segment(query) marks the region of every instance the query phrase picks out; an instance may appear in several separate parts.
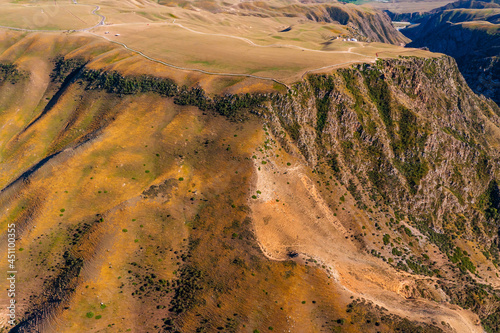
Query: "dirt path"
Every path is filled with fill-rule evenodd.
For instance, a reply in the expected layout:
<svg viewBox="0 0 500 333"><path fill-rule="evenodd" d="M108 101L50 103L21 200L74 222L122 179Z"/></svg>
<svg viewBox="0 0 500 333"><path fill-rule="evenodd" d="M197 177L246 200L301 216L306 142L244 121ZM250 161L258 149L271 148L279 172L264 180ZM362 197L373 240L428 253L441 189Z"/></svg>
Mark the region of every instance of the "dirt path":
<svg viewBox="0 0 500 333"><path fill-rule="evenodd" d="M350 61L336 64L325 66L318 68L305 71L302 75L301 78L302 79L310 73L337 67L346 65L350 64L359 63L361 62L359 61L353 60L355 61ZM365 63L375 63L377 59L375 57L375 59L368 61L363 62Z"/></svg>
<svg viewBox="0 0 500 333"><path fill-rule="evenodd" d="M310 178L304 175L298 175L302 183L312 198L318 205L321 210L322 210L326 217L344 237L349 236L349 233L344 227L336 216L334 216L331 210L318 192L315 185Z"/></svg>
<svg viewBox="0 0 500 333"><path fill-rule="evenodd" d="M132 48L123 43L112 40L104 36L99 35L94 33L89 33L95 36L102 38L112 43L117 44L122 46L126 49L143 57L151 61L176 69L185 71L198 72L203 74L212 75L222 76L241 77L245 77L258 79L263 80L272 81L281 85L282 85L288 89L290 89L290 86L283 82L273 78L240 73L230 73L212 72L200 69L184 67L165 62L161 60L150 57L145 54L141 51Z"/></svg>

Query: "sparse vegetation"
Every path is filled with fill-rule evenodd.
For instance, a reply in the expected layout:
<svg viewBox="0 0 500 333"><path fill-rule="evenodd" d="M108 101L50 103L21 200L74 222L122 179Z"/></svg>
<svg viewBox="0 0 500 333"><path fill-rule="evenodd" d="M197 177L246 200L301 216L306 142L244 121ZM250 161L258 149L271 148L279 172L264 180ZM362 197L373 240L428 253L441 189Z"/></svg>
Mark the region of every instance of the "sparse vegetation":
<svg viewBox="0 0 500 333"><path fill-rule="evenodd" d="M309 258L306 265L295 259L305 236L298 230L292 238L287 230L296 223L329 223L320 200L314 201L298 190L303 176L312 180L316 193L346 228L348 241L358 242L355 247L371 253L370 266L385 261L405 272L433 276L437 284L459 277L465 280L442 287L454 303L480 313L485 329L494 332L498 317L486 304L494 304L493 291L467 280L474 273L486 277L483 261L456 246L466 231L468 243L484 239L481 249L488 261L498 262L498 249L493 241L498 214L498 187L493 179L496 160L472 145L454 141L464 156L477 156L482 171L475 165L447 169L444 160L456 158L447 147L433 148L453 138L435 130L449 125L428 126L423 109L422 97L437 105L442 100L425 95L401 96L407 89L397 71L398 58L388 67L380 60L377 66L361 66L330 75L311 75L303 84L305 93L295 86L285 95L257 93L209 95L198 86L183 87L167 79L100 71L101 62L111 61L114 51L94 59L91 71L80 62L61 59L46 93L47 97L63 83L67 86L56 108L44 114L43 123L57 123L49 134L36 122L32 130L20 133L5 152L6 165L15 164L8 154L19 156L19 165L32 165L16 152L31 145L38 157L52 141L82 167L69 169L62 163L54 174L47 172L43 163L35 167L36 177L26 174L8 190L15 194L11 200L23 210L9 203L8 221L33 221L38 239L23 243L23 256L37 261L39 268L32 273L47 281L42 290L58 297L29 300L34 312L25 316L24 325L39 322L45 313L66 307L65 299L72 299L82 307L65 309L81 322L112 327L125 331L115 316L123 316L122 300L141 303L156 331L192 330L201 332L212 329L231 332L253 329L281 331L288 324L279 317L248 320L249 310L258 307L270 314L312 310L319 324L332 331L439 331L434 326L390 316L384 309L357 304L338 310L343 298L331 290L330 252ZM289 261L266 260L262 252L268 244L257 244L259 218L284 241ZM101 282L89 281L83 293L76 293L84 260L92 259L97 251L106 257ZM421 254L428 237L448 258L446 269L434 261L439 253ZM46 227L43 210L49 206L49 215L66 214L50 225L55 231L61 225L69 231L59 234ZM116 295L105 299L109 306L95 304L94 295L104 295L109 281L117 285ZM455 191L446 181L461 189L461 179L477 194L490 184L480 198L469 196L466 190ZM255 177L272 177L273 185L255 190ZM54 183L58 191L43 191L38 176ZM226 91L252 91L238 80ZM308 210L308 218L300 219L299 204ZM441 117L439 106L434 104L429 112ZM122 254L134 262L125 264L116 259ZM472 135L461 129L458 133L472 142ZM106 237L120 223L117 237ZM282 209L287 219L276 227ZM447 179L436 180L436 173L455 177ZM278 296L285 294L292 310ZM266 206L270 211L258 212L257 206ZM3 180L14 179L20 175L8 174ZM265 142L260 139L264 120ZM449 200L450 193L463 200ZM319 250L324 238L318 233ZM171 177L159 185L159 177ZM302 285L299 294L289 293ZM483 145L485 140L475 140L475 145ZM53 166L60 163L48 156ZM393 84L400 78L402 88ZM257 175L253 172L255 165L260 166ZM407 292L418 294L418 287ZM209 116L205 110L220 114ZM134 64L129 73L137 73Z"/></svg>

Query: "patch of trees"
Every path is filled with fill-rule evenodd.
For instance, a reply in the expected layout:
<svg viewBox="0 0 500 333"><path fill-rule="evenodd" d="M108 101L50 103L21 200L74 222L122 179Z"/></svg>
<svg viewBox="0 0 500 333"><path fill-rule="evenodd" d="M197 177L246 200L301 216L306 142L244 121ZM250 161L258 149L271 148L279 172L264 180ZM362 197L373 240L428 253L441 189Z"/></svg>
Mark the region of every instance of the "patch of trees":
<svg viewBox="0 0 500 333"><path fill-rule="evenodd" d="M403 106L399 106L399 111L400 115L398 124L399 128L398 134L400 139L392 144L395 152L402 153L411 148L421 148L425 143L426 139L426 135L419 136L418 120L415 114L405 107Z"/></svg>
<svg viewBox="0 0 500 333"><path fill-rule="evenodd" d="M500 312L498 308L497 311L494 312L489 315L485 318L481 320L481 322L485 331L489 333L499 333L500 331ZM500 298L498 300L500 303Z"/></svg>
<svg viewBox="0 0 500 333"><path fill-rule="evenodd" d="M427 59L425 62L423 67L422 70L429 79L431 79L435 78L435 77L438 72L437 66L434 60L432 59Z"/></svg>
<svg viewBox="0 0 500 333"><path fill-rule="evenodd" d="M334 88L334 81L333 76L329 75L315 75L308 78L310 84L314 91L316 99L317 118L316 123L316 128L317 136L320 137L323 130L326 125L327 118L331 103L331 94Z"/></svg>
<svg viewBox="0 0 500 333"><path fill-rule="evenodd" d="M479 200L479 204L483 211L487 220L493 221L500 218L500 191L496 180L491 180L486 191L480 196Z"/></svg>
<svg viewBox="0 0 500 333"><path fill-rule="evenodd" d="M153 301L160 302L170 291L170 282L166 280L158 278L158 277L155 273L145 274L134 273L132 274L135 278L135 289L131 296L138 297L140 300L144 297L148 297L153 298L148 301ZM135 266L141 268L137 263L134 262L129 265ZM160 309L166 307L161 305L157 305L157 309Z"/></svg>
<svg viewBox="0 0 500 333"><path fill-rule="evenodd" d="M257 108L270 97L264 94L229 94L211 97L207 96L203 90L197 87L189 88L185 86L179 87L173 80L166 78L153 77L148 75L132 76L125 76L117 72L107 72L98 70L94 70L85 68L86 61L80 58L66 59L61 56L54 59L54 68L51 74L52 81L60 83L64 82L69 77L77 76L77 79L86 84L85 88L90 90L101 89L113 94L126 95L151 92L168 97L174 97L174 102L179 105L186 105L195 106L203 110L210 111L214 111L224 116L232 118L238 115L240 111L252 108ZM16 73L14 65L0 65L0 83L2 77L11 77ZM4 71L5 75L1 75Z"/></svg>
<svg viewBox="0 0 500 333"><path fill-rule="evenodd" d="M428 266L423 264L420 260L416 259L407 259L406 262L407 266L411 269L414 274L417 274L429 276L433 276L434 272L430 270Z"/></svg>
<svg viewBox="0 0 500 333"><path fill-rule="evenodd" d="M150 92L156 93L168 97L174 97L174 103L181 105L186 105L195 106L204 111L214 111L224 116L232 118L236 116L240 111L252 108L258 108L268 97L263 94L227 94L220 96L208 97L202 89L197 87L189 88L185 86L179 87L173 80L166 78L151 77L147 75L135 76L124 76L116 72L105 72L93 70L85 70L80 78L88 83L86 89L102 89L108 92L122 95L126 95Z"/></svg>
<svg viewBox="0 0 500 333"><path fill-rule="evenodd" d="M388 234L384 234L383 237L383 241L384 245L388 245L390 242L390 235Z"/></svg>
<svg viewBox="0 0 500 333"><path fill-rule="evenodd" d="M215 111L224 116L230 117L236 114L238 111L251 108L256 108L260 106L266 99L265 95L259 94L253 94L245 93L247 94L237 95L228 94L221 96L215 96L211 103L208 105L208 109Z"/></svg>
<svg viewBox="0 0 500 333"><path fill-rule="evenodd" d="M85 66L86 62L83 58L76 58L66 59L62 56L59 56L54 59L54 68L50 76L50 77L53 82L60 83L64 82L67 77L76 71L80 70Z"/></svg>
<svg viewBox="0 0 500 333"><path fill-rule="evenodd" d="M443 233L443 234L435 232L434 230L425 225L425 223L417 223L416 225L419 230L423 233L427 235L430 241L437 245L442 252L447 254L449 260L459 268L461 272L465 274L468 270L469 271L474 274L476 273L476 268L470 259L468 253L459 248L454 246L452 239L447 233Z"/></svg>
<svg viewBox="0 0 500 333"><path fill-rule="evenodd" d="M13 84L17 83L20 79L27 77L27 74L22 72L18 69L16 65L12 64L0 64L0 83L2 83L8 81Z"/></svg>
<svg viewBox="0 0 500 333"><path fill-rule="evenodd" d="M426 235L431 242L435 244L443 253L450 253L454 250L454 245L451 236L447 233L440 233L435 231L431 228L424 222L416 223L415 225L419 231Z"/></svg>
<svg viewBox="0 0 500 333"><path fill-rule="evenodd" d="M339 176L340 172L340 165L338 161L338 154L334 153L332 154L331 154L327 162L328 164L328 165L337 177Z"/></svg>
<svg viewBox="0 0 500 333"><path fill-rule="evenodd" d="M349 92L353 95L355 103L354 106L355 111L358 113L358 116L363 113L362 106L365 104L364 99L357 85L356 75L356 71L352 69L343 69L339 70L339 74L344 78L345 85ZM353 0L356 1L358 0Z"/></svg>
<svg viewBox="0 0 500 333"><path fill-rule="evenodd" d="M462 250L458 247L456 247L453 253L453 255L449 256L450 261L455 264L456 264L459 269L464 273L468 270L472 273L476 273L476 268L475 266L470 260L467 252Z"/></svg>
<svg viewBox="0 0 500 333"><path fill-rule="evenodd" d="M298 122L295 121L290 125L283 124L283 126L293 140L297 141L299 139L300 135L300 129L301 127Z"/></svg>

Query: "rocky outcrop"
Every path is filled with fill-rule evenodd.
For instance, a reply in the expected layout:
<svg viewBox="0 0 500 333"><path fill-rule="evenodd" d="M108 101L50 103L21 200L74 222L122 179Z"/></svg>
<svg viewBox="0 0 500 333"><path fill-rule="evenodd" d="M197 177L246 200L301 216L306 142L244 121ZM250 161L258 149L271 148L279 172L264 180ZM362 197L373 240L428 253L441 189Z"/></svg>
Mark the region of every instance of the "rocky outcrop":
<svg viewBox="0 0 500 333"><path fill-rule="evenodd" d="M476 273L476 268L460 248L456 240L473 242L484 255L495 264L499 264L500 201L499 178L500 153L497 148L500 141L500 110L494 102L473 93L460 73L453 58L445 57L426 59L412 57L378 61L376 65L360 65L355 68L338 70L332 74L311 76L303 82L296 84L287 96L277 96L270 105L267 116L277 136L292 149L296 146L318 175L333 174L350 192L359 208L371 213L373 207L384 212L391 221L405 220L437 246L450 262L464 272ZM439 280L447 294L453 302L478 313L484 325L492 332L497 332L499 319L498 293L489 287L476 284L466 275ZM406 270L407 263L414 273L427 275L420 266L408 261L397 263L396 267Z"/></svg>
<svg viewBox="0 0 500 333"><path fill-rule="evenodd" d="M279 131L286 131L312 166L333 169L344 184L356 184L361 189L370 191L365 200L374 200L380 205L386 205L396 212L396 216L407 216L419 229L430 235L435 233L460 236L472 240L479 240L498 255L499 214L486 213L499 210L495 194L498 188L500 153L494 148L499 141L500 111L494 102L473 94L450 56L434 59L410 58L380 61L375 65L364 65L354 69L337 70L333 75L313 76L295 86L287 96L278 96L273 103L271 116ZM443 248L451 244L437 244ZM358 206L364 206L361 198Z"/></svg>

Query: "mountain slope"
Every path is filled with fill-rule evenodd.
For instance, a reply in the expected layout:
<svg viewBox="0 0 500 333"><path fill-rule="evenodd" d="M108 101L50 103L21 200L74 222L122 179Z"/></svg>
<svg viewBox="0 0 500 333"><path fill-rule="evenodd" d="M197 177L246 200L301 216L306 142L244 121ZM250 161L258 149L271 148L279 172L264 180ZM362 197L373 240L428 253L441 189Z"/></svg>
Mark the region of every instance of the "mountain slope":
<svg viewBox="0 0 500 333"><path fill-rule="evenodd" d="M146 60L102 41L73 36L13 35L2 48L0 167L1 234L6 234L8 223L15 223L18 234L18 322L12 332L95 331L258 331L291 329L303 332L342 331L482 331L479 321L491 332L498 332L498 184L499 111L496 105L471 93L451 58L401 58L336 70L330 75L310 75L286 92L210 95L198 87L218 80L202 74L185 78L171 70L153 71Z"/></svg>
<svg viewBox="0 0 500 333"><path fill-rule="evenodd" d="M498 264L498 236L500 199L498 185L499 110L495 103L473 95L450 58L424 61L420 59L382 60L378 66L360 67L356 70L339 70L334 76L312 77L287 98L279 100L274 109L279 110L274 120L278 127L287 131L302 153L327 185L333 186L332 176L346 186L357 206L367 212L375 228L366 245L371 253L388 261L397 268L428 276L437 276L443 289L454 303L474 310L479 314L489 331L498 332L498 291L494 292L483 284L492 283L498 289L498 277L495 271ZM422 286L416 288L416 294L435 299L435 291ZM426 239L440 250L445 257L433 256L437 249L429 249L421 239ZM480 274L477 267L485 265L490 260L494 261ZM483 301L473 301L476 296Z"/></svg>
<svg viewBox="0 0 500 333"><path fill-rule="evenodd" d="M428 19L428 16L450 10L457 9L474 9L499 8L499 1L495 0L489 1L459 0L437 8L431 10L427 12L424 11L420 12L411 12L397 13L386 10L385 11L390 17L394 21L417 22Z"/></svg>

